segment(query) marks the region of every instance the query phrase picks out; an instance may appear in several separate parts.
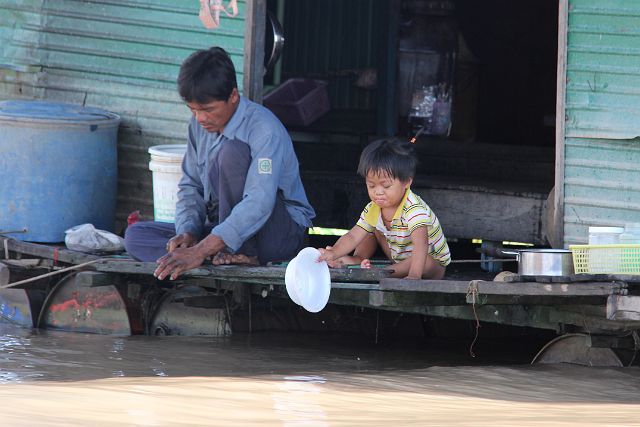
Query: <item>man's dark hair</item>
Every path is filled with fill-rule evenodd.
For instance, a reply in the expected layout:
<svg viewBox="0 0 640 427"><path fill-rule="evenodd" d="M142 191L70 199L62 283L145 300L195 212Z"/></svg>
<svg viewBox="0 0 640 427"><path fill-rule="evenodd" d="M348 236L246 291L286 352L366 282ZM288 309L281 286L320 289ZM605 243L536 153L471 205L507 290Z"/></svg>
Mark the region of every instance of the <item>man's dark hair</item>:
<svg viewBox="0 0 640 427"><path fill-rule="evenodd" d="M224 101L228 100L233 90L237 85L235 69L230 57L224 49L216 47L205 50L199 50L193 53L182 63L177 81L179 94L185 102L193 102L204 104L214 101Z"/></svg>
<svg viewBox="0 0 640 427"><path fill-rule="evenodd" d="M409 142L397 139L380 139L372 142L364 148L361 154L357 173L366 178L369 172L379 173L384 172L390 176L404 182L414 177L417 164L417 160L413 151L413 146Z"/></svg>

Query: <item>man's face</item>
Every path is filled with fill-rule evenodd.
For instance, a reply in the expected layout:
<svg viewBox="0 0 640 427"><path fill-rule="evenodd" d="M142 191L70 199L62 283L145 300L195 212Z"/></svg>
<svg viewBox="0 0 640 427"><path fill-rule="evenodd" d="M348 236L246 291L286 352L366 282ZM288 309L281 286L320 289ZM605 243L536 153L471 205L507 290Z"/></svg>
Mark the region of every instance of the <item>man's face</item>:
<svg viewBox="0 0 640 427"><path fill-rule="evenodd" d="M222 132L224 128L229 121L238 106L239 100L238 90L234 88L229 98L225 101L214 101L204 104L193 102L186 103L200 125L209 132Z"/></svg>

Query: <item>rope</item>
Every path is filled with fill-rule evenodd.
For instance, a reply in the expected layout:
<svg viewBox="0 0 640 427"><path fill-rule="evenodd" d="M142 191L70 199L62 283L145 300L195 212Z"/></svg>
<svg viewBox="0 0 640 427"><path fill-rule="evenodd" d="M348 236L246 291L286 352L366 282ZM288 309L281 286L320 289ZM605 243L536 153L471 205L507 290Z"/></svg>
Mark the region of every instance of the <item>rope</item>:
<svg viewBox="0 0 640 427"><path fill-rule="evenodd" d="M478 290L477 281L472 280L469 284L467 295L471 295L472 299L472 308L474 316L476 322L475 329L475 335L473 340L470 346L469 351L471 357L475 358L476 356L474 349L475 344L477 341L479 334L480 323L477 314L475 306L476 302L478 299L479 292Z"/></svg>
<svg viewBox="0 0 640 427"><path fill-rule="evenodd" d="M95 259L90 261L80 264L65 268L55 271L47 273L27 279L12 283L0 286L0 289L8 288L20 285L38 280L47 277L78 269L98 262L103 260L101 259Z"/></svg>

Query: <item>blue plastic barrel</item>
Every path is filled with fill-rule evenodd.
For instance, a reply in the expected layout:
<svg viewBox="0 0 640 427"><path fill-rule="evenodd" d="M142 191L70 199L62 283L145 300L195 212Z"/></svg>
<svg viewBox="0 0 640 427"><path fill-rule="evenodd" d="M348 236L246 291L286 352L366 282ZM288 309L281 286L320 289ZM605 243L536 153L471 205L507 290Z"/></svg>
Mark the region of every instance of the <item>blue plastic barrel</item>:
<svg viewBox="0 0 640 427"><path fill-rule="evenodd" d="M103 110L68 104L35 101L13 100L0 102L0 233L11 232L10 236L21 240L37 242L63 242L65 235L65 230L78 224L91 223L97 228L114 231L117 187L117 131L120 120L118 115ZM24 229L25 233L13 233Z"/></svg>

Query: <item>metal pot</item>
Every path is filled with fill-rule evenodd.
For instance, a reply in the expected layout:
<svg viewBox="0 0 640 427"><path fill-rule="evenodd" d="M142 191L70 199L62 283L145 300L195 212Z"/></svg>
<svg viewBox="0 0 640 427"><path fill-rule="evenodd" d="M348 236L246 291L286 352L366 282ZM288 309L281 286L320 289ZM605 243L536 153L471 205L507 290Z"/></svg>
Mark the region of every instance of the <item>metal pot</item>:
<svg viewBox="0 0 640 427"><path fill-rule="evenodd" d="M502 253L508 255L515 255L518 263L518 274L524 276L568 276L574 274L573 258L571 250L559 249L524 249L522 250L516 250L512 251L502 250Z"/></svg>

